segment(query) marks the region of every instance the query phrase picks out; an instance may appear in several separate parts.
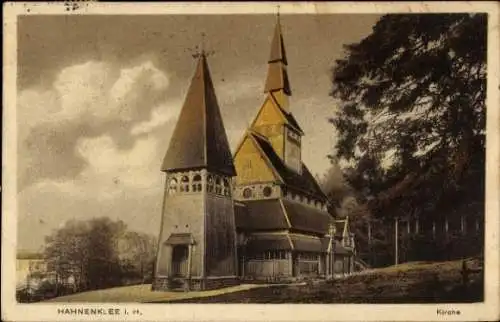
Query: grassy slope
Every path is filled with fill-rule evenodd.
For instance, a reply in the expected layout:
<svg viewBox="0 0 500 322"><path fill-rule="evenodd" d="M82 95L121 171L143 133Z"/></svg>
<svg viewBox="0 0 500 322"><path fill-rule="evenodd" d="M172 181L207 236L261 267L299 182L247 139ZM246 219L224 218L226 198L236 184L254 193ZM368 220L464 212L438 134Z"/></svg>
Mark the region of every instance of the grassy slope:
<svg viewBox="0 0 500 322"><path fill-rule="evenodd" d="M472 281L467 290L461 289L461 261L436 263L408 263L367 272L331 282L327 282L311 285L287 285L275 286L242 284L237 286L216 290L201 292L152 292L149 285L139 285L85 292L55 298L41 303L54 302L137 302L162 303L166 302L177 303L373 303L472 302L482 301L483 286L482 274L471 275Z"/></svg>
<svg viewBox="0 0 500 322"><path fill-rule="evenodd" d="M471 275L471 281L465 290L461 284L461 260L452 262L432 263L408 263L368 272L332 282L327 282L315 285L293 286L280 286L256 289L217 296L177 301L174 303L329 303L424 303L479 302L483 301L483 281L482 274L476 273ZM478 261L470 261L471 266L479 266Z"/></svg>

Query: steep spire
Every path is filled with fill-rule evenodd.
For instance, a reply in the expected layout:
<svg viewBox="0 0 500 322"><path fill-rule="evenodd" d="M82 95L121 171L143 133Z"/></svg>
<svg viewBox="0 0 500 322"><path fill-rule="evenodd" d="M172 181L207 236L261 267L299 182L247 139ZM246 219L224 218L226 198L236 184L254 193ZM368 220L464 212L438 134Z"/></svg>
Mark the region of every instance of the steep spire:
<svg viewBox="0 0 500 322"><path fill-rule="evenodd" d="M229 146L208 66L204 48L198 56L198 61L195 73L192 79L178 120L171 139L170 144L164 159L161 170L168 171L185 170L195 168L204 168L232 176L236 175Z"/></svg>
<svg viewBox="0 0 500 322"><path fill-rule="evenodd" d="M264 92L269 93L279 91L283 91L287 95L291 95L291 91L287 71L287 61L283 38L281 28L279 12L278 14L273 39L271 45L271 49L268 68L267 78Z"/></svg>

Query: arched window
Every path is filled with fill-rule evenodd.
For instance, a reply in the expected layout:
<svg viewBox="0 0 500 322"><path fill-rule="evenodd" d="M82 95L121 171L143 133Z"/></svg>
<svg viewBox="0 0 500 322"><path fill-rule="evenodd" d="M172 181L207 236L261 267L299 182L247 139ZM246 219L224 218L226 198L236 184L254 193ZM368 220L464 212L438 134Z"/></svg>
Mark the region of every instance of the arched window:
<svg viewBox="0 0 500 322"><path fill-rule="evenodd" d="M268 186L267 186L263 188L263 194L265 197L269 197L272 193L272 188Z"/></svg>
<svg viewBox="0 0 500 322"><path fill-rule="evenodd" d="M180 191L183 192L189 192L189 178L187 176L183 176L181 179L181 187Z"/></svg>
<svg viewBox="0 0 500 322"><path fill-rule="evenodd" d="M214 190L214 180L212 175L208 175L207 178L207 192L213 192Z"/></svg>
<svg viewBox="0 0 500 322"><path fill-rule="evenodd" d="M252 197L252 190L249 188L245 188L243 191L243 197L247 199Z"/></svg>
<svg viewBox="0 0 500 322"><path fill-rule="evenodd" d="M171 178L168 183L168 192L170 195L175 193L176 191L177 193L177 183L178 183L176 178Z"/></svg>
<svg viewBox="0 0 500 322"><path fill-rule="evenodd" d="M226 178L224 178L223 181L223 194L226 196L230 196L231 194L229 180Z"/></svg>
<svg viewBox="0 0 500 322"><path fill-rule="evenodd" d="M198 174L193 177L192 191L197 192L195 191L200 191L202 190L202 186L201 181L202 179L200 175Z"/></svg>
<svg viewBox="0 0 500 322"><path fill-rule="evenodd" d="M215 184L215 190L216 194L222 194L222 181L220 177L216 177Z"/></svg>

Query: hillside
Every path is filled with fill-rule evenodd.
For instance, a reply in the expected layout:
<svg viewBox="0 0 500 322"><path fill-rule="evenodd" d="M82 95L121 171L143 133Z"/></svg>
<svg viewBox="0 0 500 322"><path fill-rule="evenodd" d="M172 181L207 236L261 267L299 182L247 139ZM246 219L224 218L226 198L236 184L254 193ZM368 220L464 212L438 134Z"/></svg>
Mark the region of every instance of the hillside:
<svg viewBox="0 0 500 322"><path fill-rule="evenodd" d="M466 288L462 285L461 267L462 261L439 262L435 263L419 262L407 263L380 269L374 269L333 281L320 281L298 284L267 285L263 284L244 284L217 290L198 292L152 292L149 285L128 286L85 292L56 298L43 302L131 302L154 303L293 303L433 303L456 302L479 302L483 300L483 284L482 261L478 259L468 259L468 268L476 268L476 272L470 274L470 281Z"/></svg>
<svg viewBox="0 0 500 322"><path fill-rule="evenodd" d="M177 301L174 303L331 303L435 303L458 302L483 302L483 275L481 270L470 274L470 281L465 288L462 283L461 269L462 265L461 261L435 263L415 262L370 271L331 282L311 283L307 285L279 286L255 289L217 296ZM479 268L482 264L476 259L472 259L468 261L469 267Z"/></svg>

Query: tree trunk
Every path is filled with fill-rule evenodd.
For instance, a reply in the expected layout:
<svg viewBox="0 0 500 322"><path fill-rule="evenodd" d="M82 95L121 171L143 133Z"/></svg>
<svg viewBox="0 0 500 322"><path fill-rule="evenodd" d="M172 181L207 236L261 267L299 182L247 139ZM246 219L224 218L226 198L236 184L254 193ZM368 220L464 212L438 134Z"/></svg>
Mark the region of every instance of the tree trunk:
<svg viewBox="0 0 500 322"><path fill-rule="evenodd" d="M398 265L399 261L399 249L398 251L399 245L398 246L399 241L398 223L398 217L395 217L395 265Z"/></svg>

